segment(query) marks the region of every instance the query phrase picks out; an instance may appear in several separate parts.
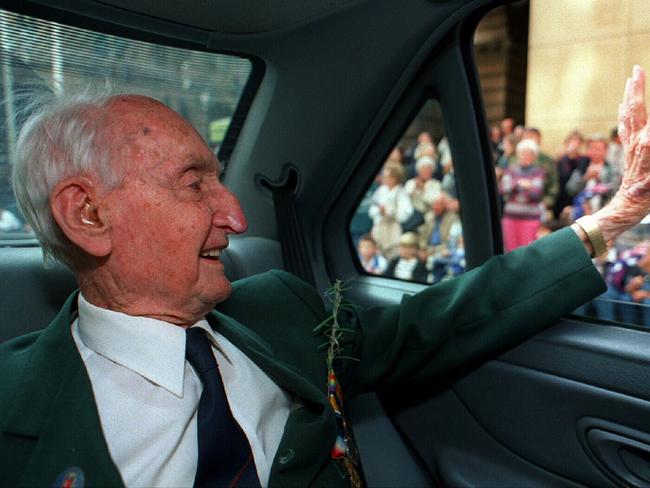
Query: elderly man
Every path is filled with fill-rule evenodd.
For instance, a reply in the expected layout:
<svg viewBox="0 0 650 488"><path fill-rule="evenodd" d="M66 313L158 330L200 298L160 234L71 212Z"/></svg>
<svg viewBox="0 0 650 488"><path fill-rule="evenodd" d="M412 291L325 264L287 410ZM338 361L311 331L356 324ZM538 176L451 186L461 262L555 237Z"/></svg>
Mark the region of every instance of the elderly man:
<svg viewBox="0 0 650 488"><path fill-rule="evenodd" d="M0 347L0 458L3 484L39 486L84 484L110 486L307 486L358 486L363 483L341 402L339 386L347 398L364 391L429 381L458 366L485 359L520 342L603 290L603 284L589 257L603 252L604 243L639 221L650 210L648 134L643 96L644 74L636 67L621 112L622 139L627 150L627 171L620 191L608 206L572 229L560 231L523 250L488 261L484 266L405 299L398 307L341 312L337 318L346 325L337 352L359 361L332 358L317 348L324 340L312 330L328 316L316 291L287 273L276 271L242 280L230 286L219 258L231 234L245 231L247 224L236 198L218 181L216 159L191 126L177 114L157 101L137 96L70 100L49 106L29 120L21 133L14 182L19 201L45 252L67 262L75 273L81 290L70 297L54 320L44 331L19 338Z"/></svg>

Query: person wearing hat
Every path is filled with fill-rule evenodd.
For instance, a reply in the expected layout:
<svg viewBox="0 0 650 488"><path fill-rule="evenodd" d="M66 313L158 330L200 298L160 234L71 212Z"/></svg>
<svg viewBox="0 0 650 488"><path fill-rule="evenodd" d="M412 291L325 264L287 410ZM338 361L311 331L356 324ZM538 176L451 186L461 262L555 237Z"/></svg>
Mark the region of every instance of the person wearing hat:
<svg viewBox="0 0 650 488"><path fill-rule="evenodd" d="M398 250L399 256L390 261L384 276L408 281L425 282L426 278L426 270L423 262L419 259L418 254L419 247L417 234L413 232L407 232L400 237Z"/></svg>

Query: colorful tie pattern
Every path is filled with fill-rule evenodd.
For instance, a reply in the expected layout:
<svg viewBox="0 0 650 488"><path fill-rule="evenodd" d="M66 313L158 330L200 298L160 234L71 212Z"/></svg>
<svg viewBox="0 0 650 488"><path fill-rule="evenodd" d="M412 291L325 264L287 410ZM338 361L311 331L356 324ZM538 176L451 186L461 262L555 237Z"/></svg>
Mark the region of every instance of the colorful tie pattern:
<svg viewBox="0 0 650 488"><path fill-rule="evenodd" d="M343 409L343 394L334 371L330 369L328 375L328 398L330 405L334 412L336 419L338 431L337 437L334 445L331 451L331 457L341 463L344 467L349 477L352 488L361 488L365 486L360 463L360 459L348 420Z"/></svg>

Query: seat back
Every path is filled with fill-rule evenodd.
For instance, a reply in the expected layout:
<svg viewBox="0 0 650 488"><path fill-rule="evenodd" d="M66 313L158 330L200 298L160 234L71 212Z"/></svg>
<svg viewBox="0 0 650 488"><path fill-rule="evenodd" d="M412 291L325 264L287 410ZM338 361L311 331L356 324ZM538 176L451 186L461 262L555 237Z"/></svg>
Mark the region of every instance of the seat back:
<svg viewBox="0 0 650 488"><path fill-rule="evenodd" d="M2 314L2 327L0 327L0 343L21 335L44 328L54 317L68 296L78 287L73 274L67 267L58 263L47 268L44 267L41 249L37 247L0 248L0 310ZM223 257L226 274L230 279L234 280L282 266L282 261L280 245L274 240L254 237L233 238Z"/></svg>

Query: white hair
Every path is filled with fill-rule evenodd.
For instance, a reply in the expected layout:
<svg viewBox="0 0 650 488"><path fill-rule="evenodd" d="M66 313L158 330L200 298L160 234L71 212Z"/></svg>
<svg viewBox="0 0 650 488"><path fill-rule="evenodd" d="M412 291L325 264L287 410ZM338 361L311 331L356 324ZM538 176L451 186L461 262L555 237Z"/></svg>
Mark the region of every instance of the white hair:
<svg viewBox="0 0 650 488"><path fill-rule="evenodd" d="M110 163L110 145L100 140L106 106L114 93L109 83L105 83L103 87L97 88L88 86L81 90L57 91L42 89L36 94L30 94L30 100L21 111L24 121L18 137L13 158L12 184L18 205L42 246L45 263L53 259L69 264L76 248L67 238L54 219L50 206L50 197L56 185L61 181L75 175L90 175L111 189L119 183L120 177Z"/></svg>
<svg viewBox="0 0 650 488"><path fill-rule="evenodd" d="M534 140L530 139L523 139L517 144L516 149L516 153L518 154L522 152L527 150L533 152L537 156L539 153L539 146Z"/></svg>
<svg viewBox="0 0 650 488"><path fill-rule="evenodd" d="M435 168L435 163L434 159L428 156L424 156L417 159L415 166L416 171L419 172L422 167L426 166L430 166L432 169Z"/></svg>

